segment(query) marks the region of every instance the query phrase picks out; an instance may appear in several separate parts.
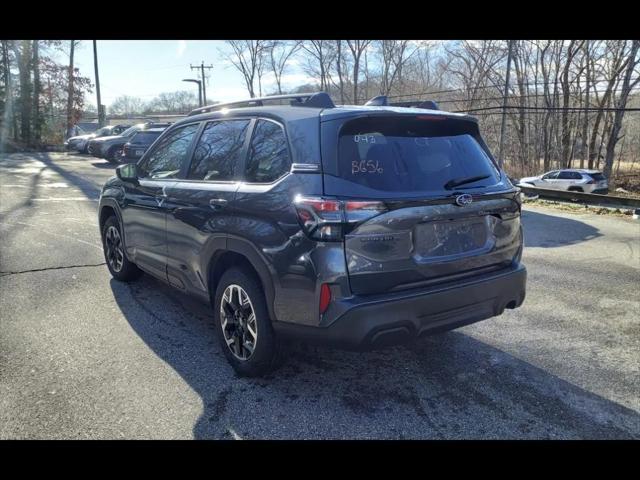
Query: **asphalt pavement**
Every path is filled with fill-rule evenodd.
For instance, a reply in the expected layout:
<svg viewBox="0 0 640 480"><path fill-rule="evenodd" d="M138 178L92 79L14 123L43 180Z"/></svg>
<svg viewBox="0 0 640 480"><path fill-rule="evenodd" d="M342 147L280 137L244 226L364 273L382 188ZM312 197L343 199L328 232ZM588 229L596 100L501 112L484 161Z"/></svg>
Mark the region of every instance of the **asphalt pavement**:
<svg viewBox="0 0 640 480"><path fill-rule="evenodd" d="M292 347L283 366L265 379L236 378L217 343L209 307L145 275L138 282L128 285L112 280L104 263L97 223L97 201L102 183L114 173L112 164L87 156L62 153L0 154L0 438L34 438L45 439L192 438L237 439L466 438L607 439L640 438L640 221L615 216L565 212L541 207L526 207L523 216L528 287L524 306L499 317L422 340L412 345L361 353L298 345Z"/></svg>

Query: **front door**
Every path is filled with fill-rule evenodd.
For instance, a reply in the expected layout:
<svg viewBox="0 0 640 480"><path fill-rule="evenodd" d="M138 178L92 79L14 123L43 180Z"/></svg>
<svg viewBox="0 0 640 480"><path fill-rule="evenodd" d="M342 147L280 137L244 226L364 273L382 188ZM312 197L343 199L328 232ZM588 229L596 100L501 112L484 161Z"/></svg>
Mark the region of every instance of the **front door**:
<svg viewBox="0 0 640 480"><path fill-rule="evenodd" d="M166 238L167 196L167 189L174 185L181 168L189 156L192 142L199 125L192 124L174 130L162 139L154 149L142 159L139 165L139 185L128 183L125 188L125 200L121 210L124 229L127 254L140 268L163 280L167 281L166 268L167 242Z"/></svg>

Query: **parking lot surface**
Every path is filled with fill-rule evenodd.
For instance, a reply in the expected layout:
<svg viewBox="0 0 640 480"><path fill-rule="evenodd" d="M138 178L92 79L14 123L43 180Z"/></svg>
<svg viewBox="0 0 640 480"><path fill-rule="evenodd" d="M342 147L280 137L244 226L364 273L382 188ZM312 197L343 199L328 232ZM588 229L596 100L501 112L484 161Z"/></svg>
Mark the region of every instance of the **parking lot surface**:
<svg viewBox="0 0 640 480"><path fill-rule="evenodd" d="M209 307L147 276L128 286L112 280L104 263L97 223L97 201L102 183L114 173L112 164L87 156L62 153L0 155L0 438L99 438L330 439L367 438L496 438L603 439L640 438L640 222L622 217L567 213L540 207L526 207L523 216L528 287L524 306L495 318L404 346L362 354L296 344L289 352L284 365L265 379L236 378L216 340Z"/></svg>

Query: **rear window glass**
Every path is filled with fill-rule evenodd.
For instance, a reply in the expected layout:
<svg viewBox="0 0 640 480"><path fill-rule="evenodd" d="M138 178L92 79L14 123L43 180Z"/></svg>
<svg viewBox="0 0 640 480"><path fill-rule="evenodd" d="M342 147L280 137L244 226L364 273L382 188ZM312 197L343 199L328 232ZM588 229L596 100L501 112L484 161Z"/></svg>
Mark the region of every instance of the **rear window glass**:
<svg viewBox="0 0 640 480"><path fill-rule="evenodd" d="M372 189L387 191L445 191L445 186L475 177L484 178L454 186L455 189L475 188L493 185L499 182L499 174L494 164L473 135L466 122L416 118L407 119L371 118L358 119L345 124L340 133L338 159L340 177Z"/></svg>
<svg viewBox="0 0 640 480"><path fill-rule="evenodd" d="M161 132L139 132L132 138L131 143L150 144L159 136Z"/></svg>
<svg viewBox="0 0 640 480"><path fill-rule="evenodd" d="M593 179L596 181L601 181L605 180L605 176L601 173L589 173L588 175Z"/></svg>

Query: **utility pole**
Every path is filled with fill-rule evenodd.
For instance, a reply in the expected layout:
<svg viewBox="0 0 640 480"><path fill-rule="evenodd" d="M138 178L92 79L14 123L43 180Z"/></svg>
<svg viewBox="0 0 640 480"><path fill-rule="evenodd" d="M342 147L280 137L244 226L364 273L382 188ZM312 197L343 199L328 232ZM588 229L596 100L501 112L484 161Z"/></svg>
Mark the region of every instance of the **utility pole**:
<svg viewBox="0 0 640 480"><path fill-rule="evenodd" d="M214 65L205 66L203 61L202 61L200 66L194 66L190 64L190 68L193 70L196 69L200 69L201 73L202 90L203 94L203 105L205 106L207 105L206 92L206 86L205 69L212 69Z"/></svg>
<svg viewBox="0 0 640 480"><path fill-rule="evenodd" d="M73 73L74 69L74 60L75 40L71 40L70 47L70 58L68 70L68 86L67 111L66 134L66 138L72 137L73 117L73 110L72 112L73 104L74 82L74 77Z"/></svg>
<svg viewBox="0 0 640 480"><path fill-rule="evenodd" d="M498 156L498 160L501 170L503 166L503 155L504 137L506 122L506 110L508 98L509 91L509 87L510 71L513 47L513 40L508 40L508 49L507 66L503 99L502 118L500 136L499 151Z"/></svg>
<svg viewBox="0 0 640 480"><path fill-rule="evenodd" d="M94 62L95 77L97 98L98 122L99 128L103 127L105 122L105 117L103 107L101 103L100 83L99 78L98 63L97 48L97 44L96 40L93 40Z"/></svg>

